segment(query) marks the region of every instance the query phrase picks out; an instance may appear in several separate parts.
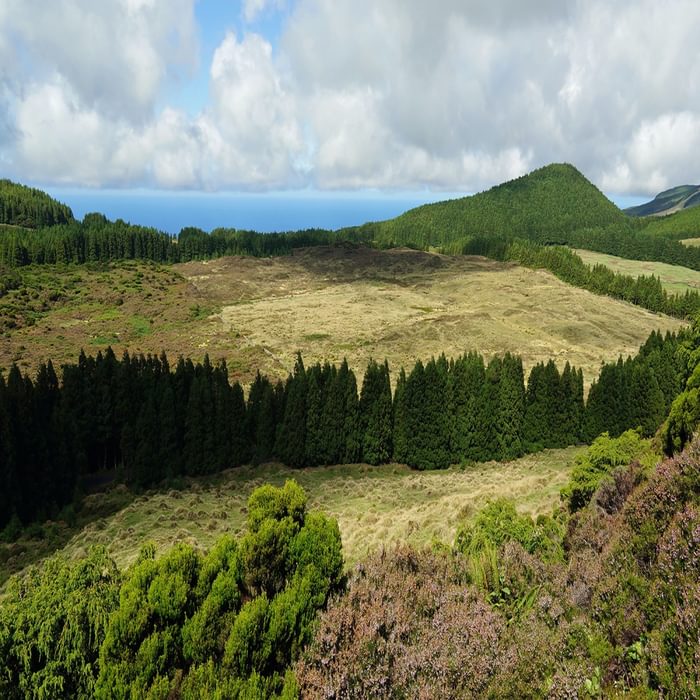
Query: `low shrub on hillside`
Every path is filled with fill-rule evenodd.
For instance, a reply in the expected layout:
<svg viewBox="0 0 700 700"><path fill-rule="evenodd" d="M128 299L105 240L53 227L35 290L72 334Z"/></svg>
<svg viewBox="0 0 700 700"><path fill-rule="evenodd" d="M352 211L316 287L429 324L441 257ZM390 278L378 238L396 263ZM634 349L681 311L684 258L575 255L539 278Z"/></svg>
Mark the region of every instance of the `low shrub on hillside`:
<svg viewBox="0 0 700 700"><path fill-rule="evenodd" d="M650 467L657 459L651 447L651 442L642 438L638 431L628 430L616 438L611 438L607 432L600 435L582 455L578 456L569 483L562 491L562 499L566 501L570 512L574 513L587 505L598 488L604 483L608 495L602 496L603 501L613 499L612 487L617 483L623 490L624 472L614 476L614 472L617 467L627 467L634 459Z"/></svg>
<svg viewBox="0 0 700 700"><path fill-rule="evenodd" d="M209 697L240 698L298 697L298 687L289 667L310 640L316 613L340 583L343 564L338 525L319 513L307 513L305 492L294 482L289 480L283 488L264 487L253 492L248 504L248 533L239 541L224 536L206 556L183 542L158 559L152 544L144 547L135 565L121 577L105 550L95 550L87 559L72 565L57 557L25 576L14 580L0 609L0 694L8 699L24 697L127 698Z"/></svg>

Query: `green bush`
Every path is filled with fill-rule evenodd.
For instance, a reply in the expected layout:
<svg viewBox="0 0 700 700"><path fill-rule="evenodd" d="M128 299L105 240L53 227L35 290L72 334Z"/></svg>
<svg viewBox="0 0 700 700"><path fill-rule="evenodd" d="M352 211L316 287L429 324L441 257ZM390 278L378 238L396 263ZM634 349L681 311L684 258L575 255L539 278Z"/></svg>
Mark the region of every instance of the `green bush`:
<svg viewBox="0 0 700 700"><path fill-rule="evenodd" d="M638 460L646 466L651 466L656 460L656 456L651 447L651 442L642 438L638 431L629 430L616 438L611 438L608 433L602 433L583 454L578 456L569 482L560 494L572 513L586 506L595 492L606 477L610 476L616 467L630 464L634 460Z"/></svg>

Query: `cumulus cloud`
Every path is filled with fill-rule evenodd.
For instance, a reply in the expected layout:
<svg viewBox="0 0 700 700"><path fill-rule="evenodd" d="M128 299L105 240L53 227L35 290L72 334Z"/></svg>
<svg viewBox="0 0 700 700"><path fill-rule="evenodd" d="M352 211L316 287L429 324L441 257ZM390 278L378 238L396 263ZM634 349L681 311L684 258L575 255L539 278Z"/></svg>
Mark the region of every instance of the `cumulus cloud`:
<svg viewBox="0 0 700 700"><path fill-rule="evenodd" d="M443 0L437 9L420 0L298 0L291 7L277 47L256 33L228 33L213 55L209 71L209 103L195 116L163 105L164 87L198 63L193 0L116 0L97 4L84 0L31 1L7 0L0 5L0 109L0 157L9 171L38 181L193 188L422 188L475 191L552 161L570 160L609 192L651 194L666 186L699 179L693 157L700 140L700 56L694 48L700 8L694 0L640 1L520 0ZM243 0L242 15L249 22L284 4L283 0Z"/></svg>

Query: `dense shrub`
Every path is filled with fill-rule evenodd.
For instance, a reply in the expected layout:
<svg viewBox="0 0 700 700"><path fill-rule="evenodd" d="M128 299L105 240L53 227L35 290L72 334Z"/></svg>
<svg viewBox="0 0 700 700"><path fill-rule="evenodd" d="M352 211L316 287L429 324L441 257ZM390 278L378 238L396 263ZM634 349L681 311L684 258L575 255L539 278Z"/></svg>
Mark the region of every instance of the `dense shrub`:
<svg viewBox="0 0 700 700"><path fill-rule="evenodd" d="M605 482L605 491L599 499L606 503L611 500L607 507L613 507L614 496L611 491L612 486L610 480L621 489L630 488L623 486L624 477L622 472L614 476L615 467L626 467L634 460L639 460L649 466L656 460L649 440L643 440L637 431L629 430L616 438L612 438L606 433L601 434L584 453L578 456L568 484L562 491L562 499L566 501L569 509L572 513L587 505L595 491Z"/></svg>

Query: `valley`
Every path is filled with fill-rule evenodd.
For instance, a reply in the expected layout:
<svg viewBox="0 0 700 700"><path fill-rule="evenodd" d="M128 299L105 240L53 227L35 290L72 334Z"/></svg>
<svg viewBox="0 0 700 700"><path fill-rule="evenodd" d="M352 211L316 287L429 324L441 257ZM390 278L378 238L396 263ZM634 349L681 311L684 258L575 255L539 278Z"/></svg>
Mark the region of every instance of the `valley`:
<svg viewBox="0 0 700 700"><path fill-rule="evenodd" d="M275 463L229 470L215 476L184 481L178 489L151 490L136 496L122 487L86 498L79 514L79 527L70 528L64 523L48 523L42 536L27 536L10 545L0 544L0 584L30 563L38 563L58 547L71 560L86 555L90 546L101 543L122 569L134 563L143 544L154 542L157 552L164 553L176 542L184 542L206 551L225 533L241 536L245 531L248 498L255 488L267 483L282 487L287 479L294 479L306 490L311 507L338 520L348 569L370 553L405 542L417 546L452 542L459 523L474 516L487 501L499 498L515 499L520 512L533 516L548 514L560 504L559 492L568 480L575 460L582 447L546 451L509 462L487 462L440 471L419 472L397 464L373 466L363 464L293 469Z"/></svg>
<svg viewBox="0 0 700 700"><path fill-rule="evenodd" d="M551 358L562 365L567 361L583 369L587 385L595 377L602 362L635 353L652 330L676 331L683 322L567 285L547 272L472 256L448 256L406 249L381 250L346 245L298 250L293 255L268 258L234 256L167 266L146 262L126 261L100 266L33 266L19 269L23 285L0 298L0 367L16 362L25 370L51 359L57 367L75 359L82 348L90 355L111 345L119 357L122 352L159 354L163 350L170 356L226 358L231 376L247 385L258 371L284 380L291 369L298 349L308 362L340 362L344 357L361 377L370 358L387 359L393 372L443 352L450 358L473 348L488 357L506 352L521 354L526 369Z"/></svg>

